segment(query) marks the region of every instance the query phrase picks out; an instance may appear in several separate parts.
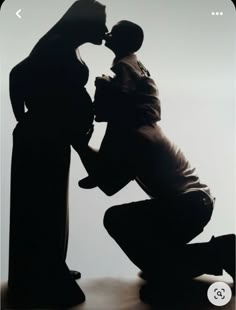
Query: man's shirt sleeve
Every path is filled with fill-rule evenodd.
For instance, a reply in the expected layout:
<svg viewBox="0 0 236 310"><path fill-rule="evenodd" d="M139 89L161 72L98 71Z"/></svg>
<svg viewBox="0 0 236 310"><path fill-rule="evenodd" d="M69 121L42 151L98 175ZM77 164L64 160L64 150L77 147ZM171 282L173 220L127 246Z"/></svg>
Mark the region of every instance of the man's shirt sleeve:
<svg viewBox="0 0 236 310"><path fill-rule="evenodd" d="M115 74L114 81L113 79L113 83L115 90L115 91L123 93L131 94L135 91L137 86L136 87L135 76L135 72L133 72L131 67L124 63L120 62L113 66L113 68L112 69Z"/></svg>

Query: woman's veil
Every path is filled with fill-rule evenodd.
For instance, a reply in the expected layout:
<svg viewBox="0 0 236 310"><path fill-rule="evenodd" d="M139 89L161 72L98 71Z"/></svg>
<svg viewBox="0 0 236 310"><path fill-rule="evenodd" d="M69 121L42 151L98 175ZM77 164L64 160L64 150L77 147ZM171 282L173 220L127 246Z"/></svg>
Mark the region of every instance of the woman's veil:
<svg viewBox="0 0 236 310"><path fill-rule="evenodd" d="M76 0L71 6L52 28L37 42L31 53L32 53L39 47L43 44L47 44L47 41L54 37L58 35L59 37L63 33L71 31L75 31L79 27L85 23L89 23L98 22L105 23L105 7L106 6L95 0Z"/></svg>

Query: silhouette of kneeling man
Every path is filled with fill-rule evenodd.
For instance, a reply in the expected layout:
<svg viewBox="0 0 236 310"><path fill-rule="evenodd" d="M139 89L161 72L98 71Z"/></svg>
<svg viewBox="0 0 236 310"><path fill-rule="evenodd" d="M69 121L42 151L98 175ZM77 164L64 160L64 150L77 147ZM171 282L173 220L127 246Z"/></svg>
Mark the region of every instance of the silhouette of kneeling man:
<svg viewBox="0 0 236 310"><path fill-rule="evenodd" d="M126 21L121 21L113 27L111 33L107 34L106 44L115 54L112 69L115 74L113 78L105 76L96 79L95 110L96 120L109 123L99 151L94 150L89 146L78 152L87 170L89 176L78 183L82 188L91 188L97 185L107 195L113 195L134 179L151 199L114 206L107 210L104 217L104 225L108 232L133 263L141 269L148 283L140 289L140 297L144 302L149 302L156 296L164 291L169 281L179 287L179 283L187 284L193 278L203 274L221 275L224 269L235 279L235 235L232 234L218 237L212 237L210 242L190 244L188 243L201 233L211 218L214 206L214 199L208 186L202 183L181 150L172 142L167 137L157 122L160 120L160 102L158 98L158 93L147 69L143 66L134 53L141 47L143 40L143 33L141 28L136 24Z"/></svg>

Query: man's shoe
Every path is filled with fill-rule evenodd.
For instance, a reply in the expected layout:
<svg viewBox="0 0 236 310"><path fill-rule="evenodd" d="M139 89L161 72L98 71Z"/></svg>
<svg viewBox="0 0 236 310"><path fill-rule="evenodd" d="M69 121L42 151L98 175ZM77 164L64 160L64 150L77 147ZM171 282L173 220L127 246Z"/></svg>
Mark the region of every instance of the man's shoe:
<svg viewBox="0 0 236 310"><path fill-rule="evenodd" d="M70 270L70 274L73 279L76 280L80 279L81 277L81 273L78 271L74 270Z"/></svg>
<svg viewBox="0 0 236 310"><path fill-rule="evenodd" d="M142 285L140 289L139 290L139 297L142 302L148 304L153 304L155 296L155 292L154 288L147 283L147 284Z"/></svg>
<svg viewBox="0 0 236 310"><path fill-rule="evenodd" d="M148 282L141 286L139 293L140 300L144 303L154 306L152 309L158 309L163 307L165 309L193 309L199 309L195 306L199 304L199 308L203 308L201 306L206 303L207 297L205 293L209 286L206 284L201 283L192 279L186 279L184 280L180 278L178 279L165 279L164 278L162 282L158 277L156 282Z"/></svg>
<svg viewBox="0 0 236 310"><path fill-rule="evenodd" d="M213 237L210 241L212 245L214 251L220 265L233 279L233 280L235 284L235 254L236 236L233 234L228 234L230 235L225 235L217 237Z"/></svg>

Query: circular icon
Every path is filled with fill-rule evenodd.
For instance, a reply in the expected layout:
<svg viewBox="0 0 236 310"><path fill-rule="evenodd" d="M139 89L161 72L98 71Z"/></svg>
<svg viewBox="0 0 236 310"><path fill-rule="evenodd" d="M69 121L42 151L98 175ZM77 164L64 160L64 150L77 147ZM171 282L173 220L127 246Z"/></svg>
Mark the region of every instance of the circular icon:
<svg viewBox="0 0 236 310"><path fill-rule="evenodd" d="M213 305L218 306L223 306L225 305L231 300L232 294L231 288L226 283L222 282L215 282L208 288L207 295L209 300Z"/></svg>

